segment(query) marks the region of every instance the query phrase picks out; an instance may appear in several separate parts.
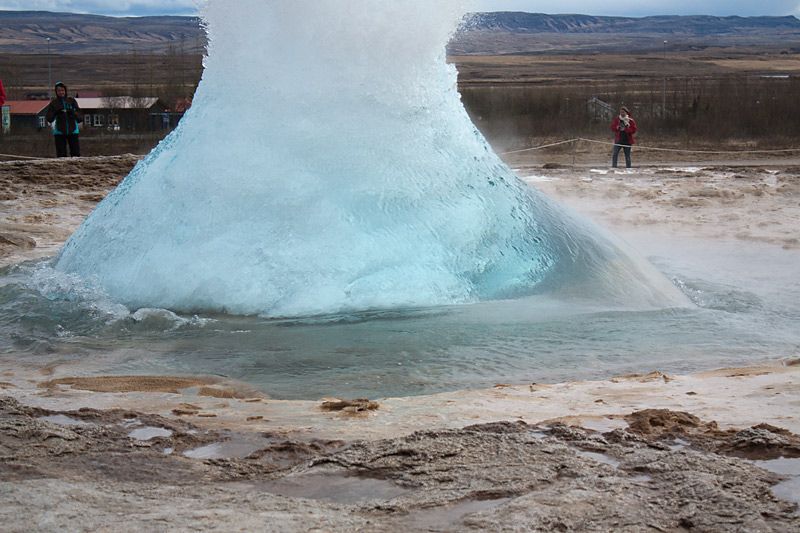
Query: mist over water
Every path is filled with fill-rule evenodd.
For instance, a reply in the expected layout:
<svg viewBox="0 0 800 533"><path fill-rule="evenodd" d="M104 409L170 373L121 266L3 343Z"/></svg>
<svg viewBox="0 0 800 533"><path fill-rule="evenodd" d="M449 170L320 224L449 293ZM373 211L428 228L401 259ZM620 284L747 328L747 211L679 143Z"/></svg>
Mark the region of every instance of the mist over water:
<svg viewBox="0 0 800 533"><path fill-rule="evenodd" d="M280 2L211 0L204 8L210 39L206 68L192 107L179 126L104 200L65 246L56 263L57 270L76 275L129 308L156 307L182 311L211 311L279 317L318 315L343 311L438 306L550 293L628 306L666 307L686 304L684 297L650 266L632 259L610 240L519 181L494 153L470 121L457 93L455 68L446 62L445 46L469 9L469 2L408 0L391 2L318 0Z"/></svg>

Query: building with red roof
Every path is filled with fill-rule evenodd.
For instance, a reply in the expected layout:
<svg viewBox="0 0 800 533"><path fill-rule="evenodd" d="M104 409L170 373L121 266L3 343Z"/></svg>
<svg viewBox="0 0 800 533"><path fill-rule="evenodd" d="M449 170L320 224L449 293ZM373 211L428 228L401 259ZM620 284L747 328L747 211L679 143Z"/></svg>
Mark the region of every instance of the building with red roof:
<svg viewBox="0 0 800 533"><path fill-rule="evenodd" d="M11 126L11 131L32 130L37 130L49 127L45 119L46 111L49 101L39 100L9 100L4 104L10 108Z"/></svg>
<svg viewBox="0 0 800 533"><path fill-rule="evenodd" d="M158 97L144 97L116 96L118 97L75 98L84 114L84 118L81 128L81 133L98 132L106 130L113 131L142 132L169 131L174 128L185 112L191 105L191 99L184 99L177 102L175 110L170 110ZM11 133L32 132L50 127L46 120L46 110L49 104L49 100L13 100L5 103L10 109Z"/></svg>

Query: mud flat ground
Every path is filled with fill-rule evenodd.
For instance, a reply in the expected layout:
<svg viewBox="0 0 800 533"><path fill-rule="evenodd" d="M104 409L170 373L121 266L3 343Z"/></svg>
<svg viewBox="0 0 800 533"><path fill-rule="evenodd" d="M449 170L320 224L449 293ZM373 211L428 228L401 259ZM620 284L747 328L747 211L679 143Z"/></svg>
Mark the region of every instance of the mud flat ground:
<svg viewBox="0 0 800 533"><path fill-rule="evenodd" d="M764 365L681 376L655 372L600 381L553 384L500 384L489 390L454 392L422 397L361 400L277 401L242 384L211 377L129 376L85 377L74 363L33 364L12 353L0 354L0 521L6 531L160 531L183 530L236 531L787 531L800 531L797 501L800 490L800 362L797 354L778 354ZM510 161L522 178L621 234L664 233L755 243L797 254L800 168L789 165L663 165L615 172L603 167L543 168L541 161L528 156ZM51 256L91 209L138 160L135 156L0 164L0 265Z"/></svg>

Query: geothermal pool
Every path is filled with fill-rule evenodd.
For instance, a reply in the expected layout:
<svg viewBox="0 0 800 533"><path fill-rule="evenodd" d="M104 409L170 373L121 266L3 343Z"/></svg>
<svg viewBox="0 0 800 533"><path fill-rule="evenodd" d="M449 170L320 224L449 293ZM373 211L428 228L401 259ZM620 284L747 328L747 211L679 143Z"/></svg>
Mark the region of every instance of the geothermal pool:
<svg viewBox="0 0 800 533"><path fill-rule="evenodd" d="M58 361L76 375L175 374L213 374L244 381L279 399L314 399L331 396L374 398L426 394L459 389L489 387L499 383L556 382L649 371L682 372L755 362L765 358L794 356L800 346L796 325L800 319L800 283L796 275L797 253L767 245L698 241L664 242L647 244L658 266L679 285L695 305L682 308L628 311L576 305L542 297L432 308L339 314L297 319L276 319L214 315L182 315L163 310L140 310L133 313L101 296L77 292L72 280L44 265L28 264L6 268L0 275L0 355L21 364L45 365ZM71 299L50 299L57 289L75 296Z"/></svg>

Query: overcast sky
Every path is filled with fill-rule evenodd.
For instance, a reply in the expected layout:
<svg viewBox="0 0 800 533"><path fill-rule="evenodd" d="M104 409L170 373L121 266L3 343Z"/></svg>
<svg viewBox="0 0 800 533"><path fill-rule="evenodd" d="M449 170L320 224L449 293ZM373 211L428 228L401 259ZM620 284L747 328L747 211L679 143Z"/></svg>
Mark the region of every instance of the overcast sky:
<svg viewBox="0 0 800 533"><path fill-rule="evenodd" d="M721 15L800 15L800 0L637 0L626 6L627 2L616 2L605 0L477 0L479 11L506 10L552 13L575 13L595 15L637 16L654 15L679 15L698 14ZM175 15L195 14L195 0L0 0L0 9L23 10L40 10L137 16L158 14Z"/></svg>

